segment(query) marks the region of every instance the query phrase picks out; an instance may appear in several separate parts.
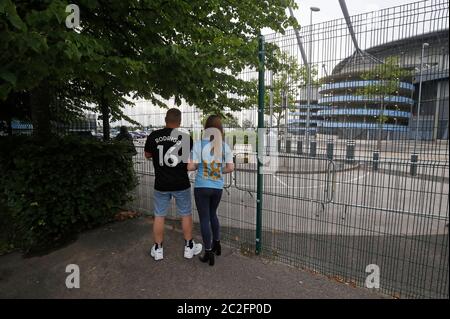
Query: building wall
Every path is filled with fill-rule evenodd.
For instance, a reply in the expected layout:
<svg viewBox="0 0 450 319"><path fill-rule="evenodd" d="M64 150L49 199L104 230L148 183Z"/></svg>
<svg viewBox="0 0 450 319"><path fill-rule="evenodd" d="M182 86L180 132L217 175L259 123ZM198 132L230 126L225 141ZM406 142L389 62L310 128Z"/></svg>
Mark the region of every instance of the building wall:
<svg viewBox="0 0 450 319"><path fill-rule="evenodd" d="M396 43L390 43L374 48L369 49L364 53L382 61L391 55L399 57L400 64L403 68L413 70L413 76L411 80L414 85L414 90L409 93L414 102L402 105L394 103L396 108L401 108L403 118L406 111L409 115L406 124L384 126L383 138L393 138L389 131L402 132L408 134L394 134L401 138L407 137L425 139L448 138L448 68L449 64L448 41L448 32L437 32L409 39L404 39ZM357 135L369 137L373 134L363 132L367 122L361 120L360 115L365 103L358 104L359 96L354 96L355 101L352 106L355 110L351 121L347 115L351 115L352 96L343 102L342 92L331 92L323 89L318 92L323 94L318 104L328 103L329 107L339 110L333 113L341 116L332 116L326 112L322 124L324 133L334 130L341 136L345 130L361 130ZM377 65L373 59L361 55L349 57L335 67L332 73L327 79L329 85L345 85L353 81L357 81L361 74ZM420 107L420 113L418 117L419 86L422 81L422 87ZM430 45L423 50L424 58L422 64L422 46L425 41ZM398 96L408 97L408 91L398 92ZM393 111L392 118L396 120L396 115ZM368 132L376 128L367 127ZM342 74L348 74L344 79ZM375 108L380 108L380 102Z"/></svg>

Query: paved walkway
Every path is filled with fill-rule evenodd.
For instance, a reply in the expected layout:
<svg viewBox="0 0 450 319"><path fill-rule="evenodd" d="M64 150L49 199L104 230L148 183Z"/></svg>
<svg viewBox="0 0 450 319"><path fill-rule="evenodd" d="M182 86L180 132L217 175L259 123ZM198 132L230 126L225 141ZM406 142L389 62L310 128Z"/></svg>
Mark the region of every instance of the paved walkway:
<svg viewBox="0 0 450 319"><path fill-rule="evenodd" d="M235 250L224 247L222 255L216 259L216 265L212 267L202 263L196 257L192 260L185 260L182 254L183 236L178 230L168 227L164 243L165 259L156 263L148 254L148 248L152 245L151 230L151 219L142 217L137 219L119 222L82 234L77 241L66 247L41 257L23 258L18 252L0 257L0 298L235 298L382 298L383 296L366 289L356 288L330 280L326 277L301 271L284 265L259 258L242 256ZM81 289L67 289L65 285L66 276L65 269L67 264L76 264L80 266L81 280Z"/></svg>

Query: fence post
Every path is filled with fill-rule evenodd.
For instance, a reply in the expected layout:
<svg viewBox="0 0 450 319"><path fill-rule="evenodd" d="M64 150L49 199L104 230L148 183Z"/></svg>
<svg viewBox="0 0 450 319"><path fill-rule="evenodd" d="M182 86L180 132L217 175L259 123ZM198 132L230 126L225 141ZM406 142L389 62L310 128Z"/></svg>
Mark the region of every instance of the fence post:
<svg viewBox="0 0 450 319"><path fill-rule="evenodd" d="M259 138L260 132L261 134L264 127L264 104L265 86L264 88L265 80L265 65L264 67L265 59L264 36L260 34L259 37L259 50L258 55L259 59L258 92L258 127L257 150L257 185L256 230L256 246L255 253L260 255L261 251L262 220L263 194L263 175L261 174L262 164L260 160L260 154L261 156L264 149L264 139Z"/></svg>

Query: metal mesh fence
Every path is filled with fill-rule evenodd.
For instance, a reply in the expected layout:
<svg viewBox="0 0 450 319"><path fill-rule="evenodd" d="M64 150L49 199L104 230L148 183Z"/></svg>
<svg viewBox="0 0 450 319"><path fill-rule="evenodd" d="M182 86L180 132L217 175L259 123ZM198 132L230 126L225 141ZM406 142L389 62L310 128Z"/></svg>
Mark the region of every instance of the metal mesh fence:
<svg viewBox="0 0 450 319"><path fill-rule="evenodd" d="M285 54L282 58L296 70L311 70L311 82L302 73L297 77L290 68L286 75L266 72L267 84L266 120L269 132L264 139L269 158L276 161L277 171L263 175L262 247L264 256L302 268L309 269L358 286L364 286L367 277L366 266L374 264L380 268L380 291L404 298L448 298L449 221L448 70L448 2L440 0L418 2L350 17L355 32L353 40L344 18L301 28L297 37L294 30L287 31L285 35L273 34L266 36L266 41L277 44ZM227 143L233 146L236 164L235 172L228 177L219 210L222 232L222 240L246 253L253 253L255 249L256 211L256 132L257 107L233 113L240 127L231 125L226 129ZM141 181L130 208L152 214L153 166L143 156L144 137L135 141L138 149L134 165ZM143 105L130 112L132 118L154 128L163 125L165 111ZM182 108L184 126L196 134L200 127L201 113L185 104ZM239 76L249 81L258 78L255 70L247 70ZM302 59L300 43L311 58L309 62ZM173 206L170 213L175 216Z"/></svg>

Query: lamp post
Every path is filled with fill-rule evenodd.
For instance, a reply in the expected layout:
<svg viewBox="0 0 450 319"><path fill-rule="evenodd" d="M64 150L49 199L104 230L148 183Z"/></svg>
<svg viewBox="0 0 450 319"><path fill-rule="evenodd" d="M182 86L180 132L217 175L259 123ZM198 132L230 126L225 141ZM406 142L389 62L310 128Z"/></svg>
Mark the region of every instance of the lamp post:
<svg viewBox="0 0 450 319"><path fill-rule="evenodd" d="M273 95L274 91L273 84L273 71L269 69L269 88L270 92L269 99L269 128L267 128L267 132L269 133L267 143L267 149L269 154L273 153L272 152L271 147L273 147L271 144L271 135L273 128Z"/></svg>
<svg viewBox="0 0 450 319"><path fill-rule="evenodd" d="M312 62L311 64L312 56L312 18L313 12L319 12L321 8L315 7L310 7L310 37L308 55L309 53L308 61L308 65L307 69L308 75L307 99L307 108L306 129L306 142L307 146L305 147L309 147L310 114L311 92L311 70Z"/></svg>
<svg viewBox="0 0 450 319"><path fill-rule="evenodd" d="M269 102L270 111L269 118L269 129L271 130L273 126L273 86L273 71L271 70L269 70L269 91L270 89Z"/></svg>
<svg viewBox="0 0 450 319"><path fill-rule="evenodd" d="M423 73L424 56L424 52L426 47L430 47L428 43L423 43L422 46L421 54L420 71L419 87L418 100L418 107L417 112L416 127L415 136L414 149L414 153L416 153L416 147L417 143L419 126L420 120L421 98L422 91Z"/></svg>
<svg viewBox="0 0 450 319"><path fill-rule="evenodd" d="M283 138L281 139L287 140L287 111L286 113L287 105L286 101L287 99L287 93L284 87L283 87L281 91L281 105L282 109L284 112L284 121ZM279 120L279 124L281 121L282 120Z"/></svg>

